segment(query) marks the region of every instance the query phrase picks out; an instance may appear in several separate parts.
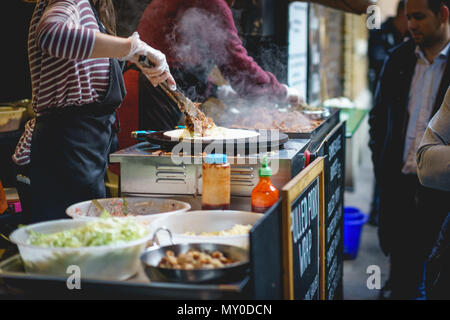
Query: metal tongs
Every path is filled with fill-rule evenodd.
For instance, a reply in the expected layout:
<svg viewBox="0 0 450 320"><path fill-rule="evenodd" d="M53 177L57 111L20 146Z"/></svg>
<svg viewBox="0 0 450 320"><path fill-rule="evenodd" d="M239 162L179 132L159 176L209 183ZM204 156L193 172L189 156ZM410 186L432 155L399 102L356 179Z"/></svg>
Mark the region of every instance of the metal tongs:
<svg viewBox="0 0 450 320"><path fill-rule="evenodd" d="M187 115L193 118L197 118L199 114L199 110L190 99L187 98L184 94L178 87L174 90L169 89L168 85L164 82L159 84L159 86L166 94L170 98L176 103L181 111ZM153 65L146 56L141 55L139 58L138 63L143 67L151 68Z"/></svg>

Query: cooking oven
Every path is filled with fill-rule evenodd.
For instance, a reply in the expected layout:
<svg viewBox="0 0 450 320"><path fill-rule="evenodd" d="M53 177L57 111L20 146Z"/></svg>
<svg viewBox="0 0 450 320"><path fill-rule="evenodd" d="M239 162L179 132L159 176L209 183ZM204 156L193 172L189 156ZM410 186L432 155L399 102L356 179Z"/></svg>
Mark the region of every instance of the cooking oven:
<svg viewBox="0 0 450 320"><path fill-rule="evenodd" d="M120 163L121 173L120 181L121 194L138 196L147 195L176 195L191 196L202 195L202 154L187 156L176 156L170 152L160 150L160 146L145 142L133 146L110 155L111 162ZM273 171L272 181L276 187L281 189L290 179L301 171L304 166L304 153L309 145L310 139L291 139L276 150L261 153L249 154L237 154L233 156L228 156L228 161L231 165L231 196L250 197L253 189L259 181L258 170L261 166L264 155L269 161Z"/></svg>

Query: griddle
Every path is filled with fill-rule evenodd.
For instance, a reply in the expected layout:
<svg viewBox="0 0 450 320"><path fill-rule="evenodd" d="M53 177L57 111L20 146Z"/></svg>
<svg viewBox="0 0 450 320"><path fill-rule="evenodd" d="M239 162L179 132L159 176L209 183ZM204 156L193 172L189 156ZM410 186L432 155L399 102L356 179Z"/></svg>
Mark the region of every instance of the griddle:
<svg viewBox="0 0 450 320"><path fill-rule="evenodd" d="M290 139L310 139L311 141L308 147L308 151L315 152L325 138L340 121L340 108L329 108L330 113L328 117L326 117L324 121L312 131L299 133L300 132L285 132Z"/></svg>
<svg viewBox="0 0 450 320"><path fill-rule="evenodd" d="M247 154L250 152L256 152L256 153L274 150L279 150L283 144L289 140L289 136L276 130L254 130L260 133L259 137L222 140L206 140L198 141L173 139L165 135L165 131L159 131L150 133L145 136L146 140L152 144L160 145L163 150L171 152L176 146L178 150L189 151L193 154L200 152L208 151L210 153L215 153L218 149L220 153L228 153L232 152L234 154L241 152L245 152Z"/></svg>

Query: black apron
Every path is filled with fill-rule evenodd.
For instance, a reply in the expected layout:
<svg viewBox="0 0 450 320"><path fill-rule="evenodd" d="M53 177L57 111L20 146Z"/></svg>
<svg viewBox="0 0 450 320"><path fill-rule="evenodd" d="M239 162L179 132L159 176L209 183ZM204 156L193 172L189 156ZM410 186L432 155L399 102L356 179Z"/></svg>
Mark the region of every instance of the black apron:
<svg viewBox="0 0 450 320"><path fill-rule="evenodd" d="M122 72L122 68L117 59L110 59L110 76L108 90L102 101L80 106L66 107L61 110L54 110L47 114L37 117L32 139L31 160L31 173L32 207L31 222L35 222L66 218L65 210L71 205L78 202L106 197L104 179L108 163L108 157L117 144L116 134L118 130L116 125L115 112L120 105L126 93ZM106 32L97 15L95 8L91 4L101 31Z"/></svg>

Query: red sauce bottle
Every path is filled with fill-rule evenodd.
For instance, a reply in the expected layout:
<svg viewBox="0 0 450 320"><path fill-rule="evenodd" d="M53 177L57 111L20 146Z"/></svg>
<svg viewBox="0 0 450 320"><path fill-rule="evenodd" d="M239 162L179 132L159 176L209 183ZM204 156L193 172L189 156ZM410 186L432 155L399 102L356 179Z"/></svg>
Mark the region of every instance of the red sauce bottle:
<svg viewBox="0 0 450 320"><path fill-rule="evenodd" d="M265 157L262 166L259 170L259 175L260 179L259 182L252 191L251 198L252 212L263 213L271 207L278 201L279 197L279 193L275 186L272 183L270 178L272 173L270 168L267 163L267 159Z"/></svg>
<svg viewBox="0 0 450 320"><path fill-rule="evenodd" d="M5 212L8 207L6 196L1 182L0 180L0 214L6 213Z"/></svg>

